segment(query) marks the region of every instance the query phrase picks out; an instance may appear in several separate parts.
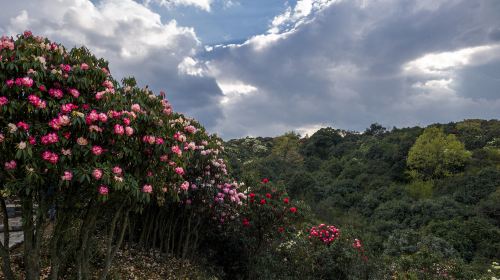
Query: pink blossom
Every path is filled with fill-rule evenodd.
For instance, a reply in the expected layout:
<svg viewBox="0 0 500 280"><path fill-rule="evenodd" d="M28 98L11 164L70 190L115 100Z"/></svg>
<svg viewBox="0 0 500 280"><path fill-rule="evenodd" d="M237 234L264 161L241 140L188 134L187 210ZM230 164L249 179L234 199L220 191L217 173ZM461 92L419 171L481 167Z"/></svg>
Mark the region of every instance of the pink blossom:
<svg viewBox="0 0 500 280"><path fill-rule="evenodd" d="M98 117L100 122L107 122L108 118L106 114L102 113L99 113Z"/></svg>
<svg viewBox="0 0 500 280"><path fill-rule="evenodd" d="M16 161L12 160L8 162L5 162L5 169L8 170L13 170L17 168L17 164Z"/></svg>
<svg viewBox="0 0 500 280"><path fill-rule="evenodd" d="M49 95L55 98L60 99L63 97L63 93L62 90L58 89L54 89L53 88L49 89Z"/></svg>
<svg viewBox="0 0 500 280"><path fill-rule="evenodd" d="M61 105L61 112L65 114L68 113L69 113L73 110L78 108L79 107L71 103L67 103L69 104L65 104Z"/></svg>
<svg viewBox="0 0 500 280"><path fill-rule="evenodd" d="M147 184L143 186L142 191L145 193L152 193L153 189L152 185Z"/></svg>
<svg viewBox="0 0 500 280"><path fill-rule="evenodd" d="M25 78L20 78L20 84L24 86L25 87L32 87L33 83L33 80L32 79L28 77L23 77ZM17 83L17 78L16 80L16 85Z"/></svg>
<svg viewBox="0 0 500 280"><path fill-rule="evenodd" d="M83 62L80 66L80 69L83 70L88 70L89 68L88 64L84 63Z"/></svg>
<svg viewBox="0 0 500 280"><path fill-rule="evenodd" d="M58 162L59 156L55 153L48 151L44 151L42 154L42 159L49 162L53 164L56 164Z"/></svg>
<svg viewBox="0 0 500 280"><path fill-rule="evenodd" d="M97 92L95 95L96 100L98 100L102 99L104 95L106 92L104 91L99 91L101 92Z"/></svg>
<svg viewBox="0 0 500 280"><path fill-rule="evenodd" d="M69 92L74 98L78 98L80 94L80 93L77 89L71 88L70 90L69 88Z"/></svg>
<svg viewBox="0 0 500 280"><path fill-rule="evenodd" d="M4 106L4 105L8 104L8 98L3 96L2 96L0 98L0 106Z"/></svg>
<svg viewBox="0 0 500 280"><path fill-rule="evenodd" d="M92 173L92 177L93 175L94 179L99 180L101 179L103 175L103 171L100 169L94 169Z"/></svg>
<svg viewBox="0 0 500 280"><path fill-rule="evenodd" d="M134 132L133 128L128 126L126 127L125 128L125 132L127 136L131 136Z"/></svg>
<svg viewBox="0 0 500 280"><path fill-rule="evenodd" d="M5 139L5 138L4 134L0 133L0 143L2 143Z"/></svg>
<svg viewBox="0 0 500 280"><path fill-rule="evenodd" d="M178 147L180 146L175 145L177 146L174 146L171 148L172 152L180 156L182 154L182 150Z"/></svg>
<svg viewBox="0 0 500 280"><path fill-rule="evenodd" d="M71 149L61 149L61 153L66 156L70 156L72 153Z"/></svg>
<svg viewBox="0 0 500 280"><path fill-rule="evenodd" d="M61 179L64 181L71 181L73 177L73 173L70 171L65 171L63 176L61 176Z"/></svg>
<svg viewBox="0 0 500 280"><path fill-rule="evenodd" d="M31 145L35 145L36 143L36 138L32 136L30 136L29 135L28 140Z"/></svg>
<svg viewBox="0 0 500 280"><path fill-rule="evenodd" d="M125 130L123 126L118 124L115 124L114 129L114 133L118 135L123 135L125 132Z"/></svg>
<svg viewBox="0 0 500 280"><path fill-rule="evenodd" d="M131 106L131 110L135 112L140 112L141 110L141 108L139 104L134 104Z"/></svg>
<svg viewBox="0 0 500 280"><path fill-rule="evenodd" d="M107 88L110 89L114 88L114 86L112 82L108 80L105 80L102 85Z"/></svg>
<svg viewBox="0 0 500 280"><path fill-rule="evenodd" d="M180 189L185 190L183 191L187 191L189 188L189 184L190 186L189 182L186 181L182 183L180 187Z"/></svg>
<svg viewBox="0 0 500 280"><path fill-rule="evenodd" d="M159 137L157 137L155 143L158 145L160 145L164 143L164 142L163 138Z"/></svg>
<svg viewBox="0 0 500 280"><path fill-rule="evenodd" d="M112 172L117 175L121 175L123 171L122 170L119 166L115 166L114 168L113 166Z"/></svg>
<svg viewBox="0 0 500 280"><path fill-rule="evenodd" d="M26 131L29 129L29 125L26 123L21 121L17 123L17 127Z"/></svg>
<svg viewBox="0 0 500 280"><path fill-rule="evenodd" d="M156 140L157 139L153 136L148 135L144 136L142 140L144 141L142 142L148 143L152 145L153 144L155 144Z"/></svg>
<svg viewBox="0 0 500 280"><path fill-rule="evenodd" d="M183 174L184 176L185 172L183 168L181 167L176 167L175 169L175 173L177 173L177 174L182 176Z"/></svg>
<svg viewBox="0 0 500 280"><path fill-rule="evenodd" d="M129 118L125 118L124 117L123 122L126 126L130 125L130 119Z"/></svg>
<svg viewBox="0 0 500 280"><path fill-rule="evenodd" d="M14 84L14 80L12 79L8 80L7 79L6 83L8 87L12 87Z"/></svg>
<svg viewBox="0 0 500 280"><path fill-rule="evenodd" d="M71 70L71 66L66 64L61 64L60 66L61 70L63 70L65 72L70 72Z"/></svg>
<svg viewBox="0 0 500 280"><path fill-rule="evenodd" d="M187 125L184 129L185 131L192 134L196 133L197 130L194 126L190 125L188 127Z"/></svg>
<svg viewBox="0 0 500 280"><path fill-rule="evenodd" d="M168 161L168 155L165 154L165 155L160 156L160 160L161 162L165 162Z"/></svg>
<svg viewBox="0 0 500 280"><path fill-rule="evenodd" d="M48 145L56 143L59 141L59 138L57 134L55 133L48 133L48 134L41 137L41 143L44 145Z"/></svg>
<svg viewBox="0 0 500 280"><path fill-rule="evenodd" d="M97 146L93 146L91 150L92 150L92 153L97 156L98 156L102 154L104 150L102 147L95 145Z"/></svg>
<svg viewBox="0 0 500 280"><path fill-rule="evenodd" d="M99 190L99 194L104 196L108 194L109 192L109 190L107 186L105 185L100 185Z"/></svg>

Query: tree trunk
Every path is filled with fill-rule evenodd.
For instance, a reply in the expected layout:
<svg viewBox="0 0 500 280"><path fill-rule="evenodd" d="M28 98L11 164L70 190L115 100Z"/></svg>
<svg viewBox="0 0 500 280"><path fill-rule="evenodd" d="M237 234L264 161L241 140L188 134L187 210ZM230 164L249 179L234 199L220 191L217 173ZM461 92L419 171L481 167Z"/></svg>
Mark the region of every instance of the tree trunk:
<svg viewBox="0 0 500 280"><path fill-rule="evenodd" d="M129 217L129 210L125 211L123 215L122 224L118 238L118 239L114 247L112 244L113 238L118 220L120 216L122 210L123 204L113 218L107 244L107 253L105 262L105 266L103 270L99 279L104 280L106 279L108 273L112 263L113 259L121 245L128 225Z"/></svg>
<svg viewBox="0 0 500 280"><path fill-rule="evenodd" d="M89 263L90 255L90 247L89 240L91 234L94 230L98 212L97 202L93 201L89 204L89 207L82 224L80 228L79 244L79 248L77 250L76 260L77 262L77 280L84 280L89 279L90 273Z"/></svg>
<svg viewBox="0 0 500 280"><path fill-rule="evenodd" d="M14 280L15 278L12 271L11 266L10 258L9 241L9 237L10 231L8 217L7 209L5 201L1 196L0 198L1 209L3 213L3 219L4 235L3 244L0 244L0 254L2 258L2 270L4 275L7 280Z"/></svg>

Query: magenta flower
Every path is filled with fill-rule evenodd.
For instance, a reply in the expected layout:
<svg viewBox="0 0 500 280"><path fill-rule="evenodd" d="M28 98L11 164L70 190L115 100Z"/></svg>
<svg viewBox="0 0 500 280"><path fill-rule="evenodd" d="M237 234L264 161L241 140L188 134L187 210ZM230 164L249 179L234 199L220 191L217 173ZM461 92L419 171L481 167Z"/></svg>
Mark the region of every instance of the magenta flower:
<svg viewBox="0 0 500 280"><path fill-rule="evenodd" d="M182 183L180 187L180 189L185 190L183 191L187 191L189 188L189 184L190 186L189 182L186 181Z"/></svg>
<svg viewBox="0 0 500 280"><path fill-rule="evenodd" d="M118 135L123 135L125 132L125 130L123 126L118 124L115 124L114 129L114 133Z"/></svg>
<svg viewBox="0 0 500 280"><path fill-rule="evenodd" d="M182 176L183 174L184 176L185 172L183 168L181 167L176 167L175 169L175 173L177 173L177 174Z"/></svg>
<svg viewBox="0 0 500 280"><path fill-rule="evenodd" d="M125 132L127 136L129 136L133 135L134 131L132 127L127 126L125 129Z"/></svg>
<svg viewBox="0 0 500 280"><path fill-rule="evenodd" d="M98 156L102 154L104 150L102 147L95 145L97 146L93 146L91 150L94 155Z"/></svg>
<svg viewBox="0 0 500 280"><path fill-rule="evenodd" d="M93 175L94 179L99 180L101 179L103 175L103 171L100 169L94 169L92 173L92 177Z"/></svg>
<svg viewBox="0 0 500 280"><path fill-rule="evenodd" d="M99 194L102 195L107 195L109 192L109 190L107 186L105 185L101 185L99 188Z"/></svg>
<svg viewBox="0 0 500 280"><path fill-rule="evenodd" d="M8 170L13 170L17 168L17 165L16 161L12 160L10 161L5 163L5 169Z"/></svg>
<svg viewBox="0 0 500 280"><path fill-rule="evenodd" d="M8 104L8 98L3 96L2 96L0 98L0 106L4 106L4 105Z"/></svg>
<svg viewBox="0 0 500 280"><path fill-rule="evenodd" d="M174 146L171 148L172 152L180 156L182 154L182 150L178 147L180 146L175 145L177 146Z"/></svg>
<svg viewBox="0 0 500 280"><path fill-rule="evenodd" d="M153 189L152 185L147 184L143 186L142 191L145 193L152 193Z"/></svg>
<svg viewBox="0 0 500 280"><path fill-rule="evenodd" d="M62 90L58 89L54 89L52 88L50 89L49 90L49 94L50 96L55 98L60 99L63 97L63 93Z"/></svg>
<svg viewBox="0 0 500 280"><path fill-rule="evenodd" d="M24 130L25 131L27 131L29 129L29 125L26 123L21 121L17 123L17 127Z"/></svg>
<svg viewBox="0 0 500 280"><path fill-rule="evenodd" d="M59 156L55 153L48 151L44 151L42 154L42 159L49 162L53 164L56 164L58 162Z"/></svg>
<svg viewBox="0 0 500 280"><path fill-rule="evenodd" d="M113 166L112 172L117 175L121 175L122 174L122 170L119 166L115 166L114 168Z"/></svg>
<svg viewBox="0 0 500 280"><path fill-rule="evenodd" d="M80 69L83 70L88 70L89 68L89 67L86 63L82 63L80 66Z"/></svg>
<svg viewBox="0 0 500 280"><path fill-rule="evenodd" d="M65 171L63 176L61 176L61 179L64 181L71 181L73 177L73 175L71 171Z"/></svg>

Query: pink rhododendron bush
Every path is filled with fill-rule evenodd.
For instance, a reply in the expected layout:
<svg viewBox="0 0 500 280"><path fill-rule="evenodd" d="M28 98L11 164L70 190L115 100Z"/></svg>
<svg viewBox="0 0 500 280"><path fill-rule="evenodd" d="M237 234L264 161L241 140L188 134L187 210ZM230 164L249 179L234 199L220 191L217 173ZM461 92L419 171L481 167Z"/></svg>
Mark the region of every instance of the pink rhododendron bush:
<svg viewBox="0 0 500 280"><path fill-rule="evenodd" d="M85 48L66 49L61 45L27 32L15 38L1 37L0 45L0 149L2 201L8 197L19 197L22 206L24 239L24 263L26 279L39 279L42 240L49 234L50 272L53 279L60 278L68 264L76 263L76 276L81 280L89 277L95 229L107 224L107 251L100 278L105 279L113 259L125 236L131 241L137 240L146 246L159 246L167 252L179 252L186 255L196 242L195 233L202 224L201 219L222 222L245 197L238 190L239 184L228 179L226 167L219 154L222 150L221 141L214 136L209 136L197 122L174 112L164 93L157 95L146 89L137 88L134 78L125 79L119 84L109 73L107 62L96 58ZM0 252L3 259L3 271L6 278L12 278L7 247L2 245ZM49 212L55 213L53 231L46 232Z"/></svg>

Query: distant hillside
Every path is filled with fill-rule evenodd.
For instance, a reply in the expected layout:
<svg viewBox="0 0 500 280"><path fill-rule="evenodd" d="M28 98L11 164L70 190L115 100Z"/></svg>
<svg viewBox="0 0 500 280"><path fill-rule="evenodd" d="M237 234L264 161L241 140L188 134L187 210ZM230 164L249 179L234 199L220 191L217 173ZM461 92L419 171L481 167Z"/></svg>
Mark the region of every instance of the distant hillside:
<svg viewBox="0 0 500 280"><path fill-rule="evenodd" d="M500 259L500 120L465 120L460 122L434 125L424 128L419 127L387 129L375 123L362 133L353 132L324 127L306 139L292 132L273 138L247 138L230 140L225 145L234 176L241 180L251 182L265 177L286 187L291 197L306 200L318 220L360 232L368 251L378 256L387 270L398 270L407 277L418 274L428 262L444 267L459 266L465 275L473 276L477 272L484 271L492 262Z"/></svg>

